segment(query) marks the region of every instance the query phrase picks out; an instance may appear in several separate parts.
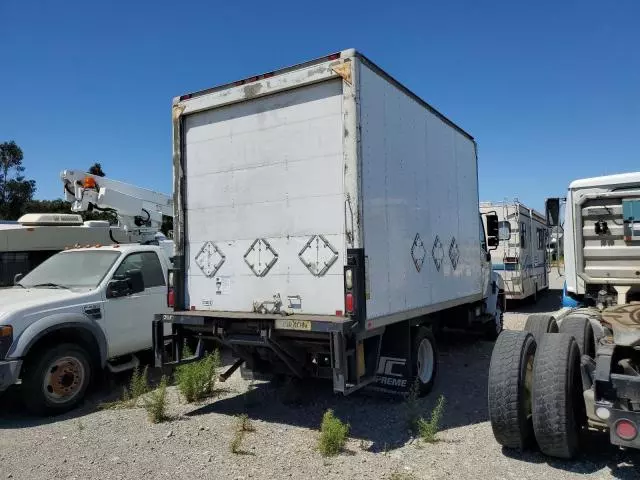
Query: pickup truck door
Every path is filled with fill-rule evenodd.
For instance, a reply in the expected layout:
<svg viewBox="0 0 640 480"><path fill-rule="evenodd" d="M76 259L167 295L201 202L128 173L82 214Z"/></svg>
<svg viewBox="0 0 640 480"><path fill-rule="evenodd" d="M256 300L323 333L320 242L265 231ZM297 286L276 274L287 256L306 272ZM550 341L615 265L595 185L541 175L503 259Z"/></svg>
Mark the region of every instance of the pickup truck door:
<svg viewBox="0 0 640 480"><path fill-rule="evenodd" d="M166 304L166 280L164 270L156 252L132 252L124 258L114 273L114 276L123 275L127 270L138 269L142 271L145 288L142 292L122 297L105 299L105 327L108 339L109 358L132 353L152 347L152 323L154 315L168 310Z"/></svg>

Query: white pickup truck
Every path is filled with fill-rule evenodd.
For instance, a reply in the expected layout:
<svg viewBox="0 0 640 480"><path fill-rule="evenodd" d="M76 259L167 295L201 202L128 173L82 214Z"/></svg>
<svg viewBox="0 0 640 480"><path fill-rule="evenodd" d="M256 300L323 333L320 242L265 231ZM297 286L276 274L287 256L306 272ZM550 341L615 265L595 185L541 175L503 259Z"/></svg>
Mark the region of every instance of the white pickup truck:
<svg viewBox="0 0 640 480"><path fill-rule="evenodd" d="M22 278L17 277L14 288L0 290L0 393L15 384L21 384L24 403L35 414L54 414L69 410L80 402L92 380L101 370L122 371L137 366L139 362L135 353L152 348L152 315L167 308L167 284L170 261L163 247L136 244L104 246L71 249L54 255Z"/></svg>

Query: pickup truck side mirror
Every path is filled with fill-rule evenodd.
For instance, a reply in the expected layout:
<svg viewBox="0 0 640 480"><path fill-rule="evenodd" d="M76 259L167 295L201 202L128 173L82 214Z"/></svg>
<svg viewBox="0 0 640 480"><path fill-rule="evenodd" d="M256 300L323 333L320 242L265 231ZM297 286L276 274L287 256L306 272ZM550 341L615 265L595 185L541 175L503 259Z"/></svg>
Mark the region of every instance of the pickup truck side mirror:
<svg viewBox="0 0 640 480"><path fill-rule="evenodd" d="M128 270L124 276L119 276L110 281L107 287L107 298L116 298L142 292L145 288L142 273L140 270Z"/></svg>
<svg viewBox="0 0 640 480"><path fill-rule="evenodd" d="M24 276L24 274L23 273L19 273L15 275L14 278L13 282L15 286Z"/></svg>

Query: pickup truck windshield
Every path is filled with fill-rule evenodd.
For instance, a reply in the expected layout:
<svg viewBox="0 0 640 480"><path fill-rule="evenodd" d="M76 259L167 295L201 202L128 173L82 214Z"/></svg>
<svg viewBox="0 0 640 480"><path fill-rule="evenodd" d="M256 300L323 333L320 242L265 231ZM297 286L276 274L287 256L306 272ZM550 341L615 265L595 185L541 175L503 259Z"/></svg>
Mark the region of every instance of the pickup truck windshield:
<svg viewBox="0 0 640 480"><path fill-rule="evenodd" d="M76 288L83 289L87 288L92 289L96 287L106 275L120 254L120 252L99 250L91 251L77 251L61 252L51 257L37 267L24 277L17 285L27 288L63 288L72 289Z"/></svg>

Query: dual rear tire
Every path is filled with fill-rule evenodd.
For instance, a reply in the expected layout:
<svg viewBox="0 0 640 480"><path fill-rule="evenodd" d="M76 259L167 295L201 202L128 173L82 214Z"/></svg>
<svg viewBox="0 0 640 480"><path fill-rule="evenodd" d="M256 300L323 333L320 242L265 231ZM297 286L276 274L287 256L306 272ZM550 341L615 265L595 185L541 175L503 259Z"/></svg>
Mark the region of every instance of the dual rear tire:
<svg viewBox="0 0 640 480"><path fill-rule="evenodd" d="M523 450L537 445L544 454L560 458L572 458L578 453L582 434L586 427L586 412L583 398L580 365L580 354L591 349L589 329L577 319L559 328L552 316L531 316L526 325L534 331L506 331L501 334L495 345L490 364L488 392L489 415L495 439L504 447Z"/></svg>

